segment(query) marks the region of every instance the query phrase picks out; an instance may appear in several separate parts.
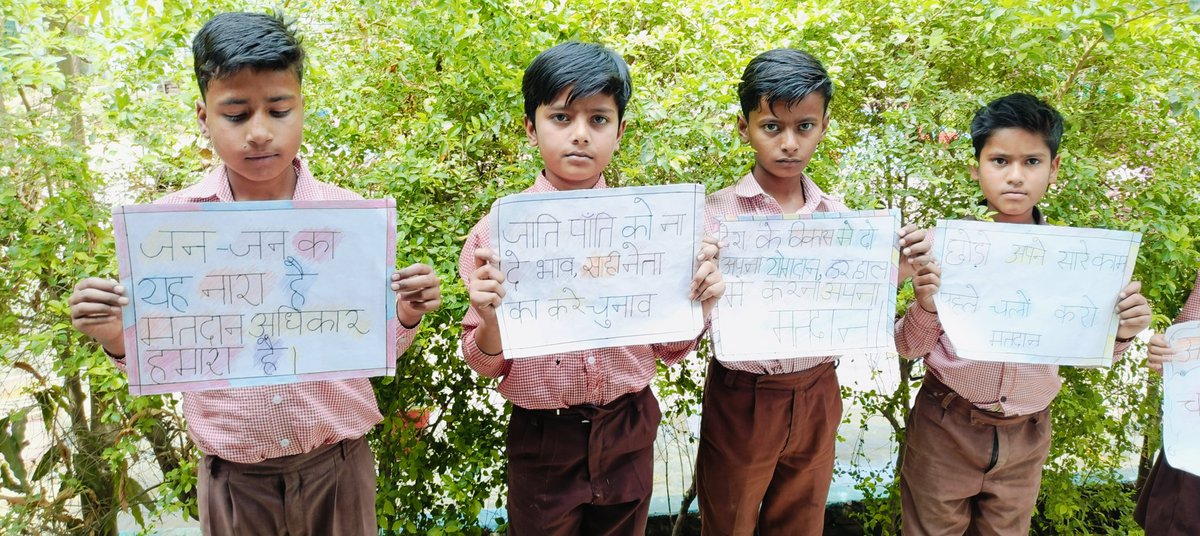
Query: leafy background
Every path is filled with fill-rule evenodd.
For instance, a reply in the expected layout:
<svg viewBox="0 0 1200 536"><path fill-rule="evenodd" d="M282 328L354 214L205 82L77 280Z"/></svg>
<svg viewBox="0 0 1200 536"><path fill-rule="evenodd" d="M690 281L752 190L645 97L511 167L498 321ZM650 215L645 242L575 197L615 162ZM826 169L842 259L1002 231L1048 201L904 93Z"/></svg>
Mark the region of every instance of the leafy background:
<svg viewBox="0 0 1200 536"><path fill-rule="evenodd" d="M480 514L503 494L502 415L488 403L494 382L476 377L456 353L458 322L466 307L465 289L455 280L457 256L466 232L496 197L525 188L540 165L521 133L520 73L537 52L568 39L601 42L624 54L635 78L627 134L608 175L615 186L699 181L712 192L746 173L754 157L734 136L737 78L750 57L772 47L796 45L824 60L836 83L831 129L808 172L820 185L857 208L899 207L908 221L924 225L969 211L980 193L967 174L972 152L965 131L975 108L1012 90L1031 92L1050 100L1067 118L1061 177L1043 204L1053 223L1141 231L1143 242L1136 270L1162 328L1179 309L1200 264L1194 241L1200 225L1200 26L1200 1L1091 2L864 0L790 2L713 0L528 2L419 0L388 2L310 0L278 4L229 2L4 0L0 5L0 357L7 396L0 417L0 523L7 533L115 533L117 511L129 512L150 531L158 514L194 515L197 451L188 443L175 397L129 397L123 376L70 327L65 299L81 276L115 274L108 206L115 202L145 202L195 181L214 159L194 123L195 87L188 44L202 22L218 11L283 9L298 21L311 59L304 82L308 118L302 152L316 175L369 196L400 199L400 262L430 262L445 279L445 307L430 316L396 377L375 380L384 420L370 435L379 463L378 515L387 533L482 533ZM1133 533L1132 499L1159 444L1158 384L1133 357L1107 370L1063 369L1066 385L1054 405L1054 437L1033 528L1042 534ZM893 469L851 468L865 497L852 514L868 533L895 533L899 511ZM887 423L899 442L920 366L896 360L902 383L896 391L845 393ZM701 377L687 369L672 369L658 376L670 419L697 412ZM1131 458L1140 462L1135 481L1117 472ZM130 473L141 462L151 474Z"/></svg>

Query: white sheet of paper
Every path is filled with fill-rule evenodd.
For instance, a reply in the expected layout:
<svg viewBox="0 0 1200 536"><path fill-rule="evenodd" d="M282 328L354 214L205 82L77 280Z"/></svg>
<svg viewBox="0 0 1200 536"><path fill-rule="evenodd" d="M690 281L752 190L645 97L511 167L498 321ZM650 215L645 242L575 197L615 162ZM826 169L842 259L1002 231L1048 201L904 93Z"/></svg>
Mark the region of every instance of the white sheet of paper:
<svg viewBox="0 0 1200 536"><path fill-rule="evenodd" d="M123 311L130 391L136 395L384 375L394 373L396 333L395 299L388 286L395 259L395 206L392 200L297 202L286 201L122 206L114 209L114 227L121 277L131 303Z"/></svg>
<svg viewBox="0 0 1200 536"><path fill-rule="evenodd" d="M600 189L508 195L494 202L491 213L491 244L496 245L507 291L498 315L504 354L508 359L617 346L678 341L697 337L704 324L700 304L687 298L696 266L696 257L703 234L703 186L692 184L676 185Z"/></svg>
<svg viewBox="0 0 1200 536"><path fill-rule="evenodd" d="M1165 336L1172 347L1180 350L1177 360L1164 363L1163 378L1163 446L1167 462L1175 468L1200 477L1200 320L1171 325L1165 332Z"/></svg>
<svg viewBox="0 0 1200 536"><path fill-rule="evenodd" d="M727 286L713 319L713 340L717 357L723 361L735 361L840 355L846 353L895 353L893 329L895 310L898 251L895 244L901 216L898 210L832 213L822 212L796 216L755 217L721 222L717 237L724 245L719 262Z"/></svg>
<svg viewBox="0 0 1200 536"><path fill-rule="evenodd" d="M1003 362L1110 367L1118 322L1115 310L1119 293L1131 278L1141 238L1140 233L1043 225L997 223L957 220L939 220L935 232L934 255L941 264L941 286L935 298L941 323L960 358Z"/></svg>

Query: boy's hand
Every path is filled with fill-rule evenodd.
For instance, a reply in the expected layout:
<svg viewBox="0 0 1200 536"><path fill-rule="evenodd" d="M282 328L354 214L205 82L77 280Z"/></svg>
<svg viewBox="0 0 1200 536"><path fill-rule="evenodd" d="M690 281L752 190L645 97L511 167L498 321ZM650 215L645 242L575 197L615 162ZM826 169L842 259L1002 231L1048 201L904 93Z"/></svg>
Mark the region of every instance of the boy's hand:
<svg viewBox="0 0 1200 536"><path fill-rule="evenodd" d="M1163 363L1175 360L1180 352L1169 345L1164 334L1156 334L1149 339L1147 367L1159 374L1163 373Z"/></svg>
<svg viewBox="0 0 1200 536"><path fill-rule="evenodd" d="M1119 301L1116 307L1119 318L1119 327L1116 338L1127 339L1132 337L1148 327L1151 319L1151 310L1145 298L1140 294L1141 282L1133 281L1124 288L1119 295Z"/></svg>
<svg viewBox="0 0 1200 536"><path fill-rule="evenodd" d="M902 285L908 278L914 276L919 269L932 260L931 252L932 244L931 233L919 228L914 224L909 224L898 230L898 242L901 254L900 260L898 285Z"/></svg>
<svg viewBox="0 0 1200 536"><path fill-rule="evenodd" d="M125 295L125 288L116 281L98 278L88 278L78 282L68 301L73 326L79 331L100 343L112 355L125 355L121 307L128 304L129 300Z"/></svg>
<svg viewBox="0 0 1200 536"><path fill-rule="evenodd" d="M921 308L928 312L936 314L937 308L934 297L940 286L940 267L936 261L928 261L919 269L913 279L913 285L917 302Z"/></svg>
<svg viewBox="0 0 1200 536"><path fill-rule="evenodd" d="M411 265L393 273L391 277L391 289L396 292L397 308L397 316L402 325L408 328L416 327L425 313L435 310L441 305L440 279L430 266L420 263Z"/></svg>
<svg viewBox="0 0 1200 536"><path fill-rule="evenodd" d="M475 252L475 261L476 267L470 276L468 286L470 303L477 310L485 324L496 325L496 311L505 295L503 285L505 278L503 274L494 264L499 262L499 257L489 248L477 248Z"/></svg>
<svg viewBox="0 0 1200 536"><path fill-rule="evenodd" d="M725 283L715 261L719 254L719 244L715 237L705 235L700 249L697 256L698 266L690 287L689 299L701 301L703 314L707 318L713 308L725 291Z"/></svg>

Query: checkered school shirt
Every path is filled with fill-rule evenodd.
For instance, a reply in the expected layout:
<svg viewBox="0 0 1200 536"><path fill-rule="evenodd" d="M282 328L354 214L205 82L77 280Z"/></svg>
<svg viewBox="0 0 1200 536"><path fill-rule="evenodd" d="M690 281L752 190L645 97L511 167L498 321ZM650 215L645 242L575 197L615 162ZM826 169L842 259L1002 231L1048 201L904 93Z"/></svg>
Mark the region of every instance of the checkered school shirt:
<svg viewBox="0 0 1200 536"><path fill-rule="evenodd" d="M1047 408L1062 387L1056 365L989 362L960 359L948 337L944 333L937 314L928 312L915 301L909 307L905 316L895 325L895 338L898 351L903 357L916 358L923 356L927 370L962 397L984 410L999 412L1009 416L1033 414ZM1112 360L1117 360L1132 343L1116 342ZM1045 223L1035 206L1035 220L1039 224Z"/></svg>
<svg viewBox="0 0 1200 536"><path fill-rule="evenodd" d="M748 173L734 185L716 192L706 197L706 231L711 235L717 234L720 220L745 215L776 215L783 214L782 208L776 200L762 190L752 173ZM783 374L803 371L824 363L834 361L834 356L752 361L720 361L727 369L759 374ZM849 210L843 203L827 195L806 175L801 179L805 202L796 214L810 214L816 212L839 212ZM715 314L720 315L720 303Z"/></svg>
<svg viewBox="0 0 1200 536"><path fill-rule="evenodd" d="M625 394L638 392L648 386L656 371L656 357L669 366L679 362L694 348L699 338L671 343L614 347L554 354L509 360L501 354L489 355L479 350L475 337L475 330L480 323L479 313L472 305L462 321L461 348L468 365L479 374L488 377L503 377L498 387L499 393L515 405L528 409L556 409L585 404L604 405ZM479 221L470 232L460 256L459 274L466 285L475 267L474 251L481 247L490 247L490 214ZM545 178L544 171L524 193L554 192L558 190ZM607 188L602 176L594 189Z"/></svg>
<svg viewBox="0 0 1200 536"><path fill-rule="evenodd" d="M212 390L183 393L183 407L189 435L202 452L238 463L256 463L267 459L309 452L319 446L361 437L382 419L372 387L366 378L318 381L281 385ZM202 182L157 200L155 204L234 201L224 164L209 172ZM298 175L293 200L357 200L363 197L344 189L316 181L298 157L293 163ZM403 354L411 344L417 328L406 328L398 323L397 354ZM124 371L124 360L114 361Z"/></svg>
<svg viewBox="0 0 1200 536"><path fill-rule="evenodd" d="M1198 273L1195 285L1182 309L1175 320L1175 324L1192 321L1200 320L1200 275Z"/></svg>

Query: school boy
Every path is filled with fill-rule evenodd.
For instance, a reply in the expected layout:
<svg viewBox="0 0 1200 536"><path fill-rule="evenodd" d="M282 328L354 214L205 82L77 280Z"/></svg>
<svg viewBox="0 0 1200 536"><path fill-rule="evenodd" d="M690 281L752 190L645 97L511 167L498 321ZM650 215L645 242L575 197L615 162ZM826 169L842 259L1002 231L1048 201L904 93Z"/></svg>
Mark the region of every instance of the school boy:
<svg viewBox="0 0 1200 536"><path fill-rule="evenodd" d="M1049 405L1062 387L1056 366L972 361L958 358L938 319L934 298L940 283L940 268L936 260L920 268L914 279L916 299L895 329L898 351L909 359L924 356L927 372L908 420L906 449L901 473L902 527L904 535L1027 534L1040 486L1042 467L1048 455L1051 435ZM1037 204L1058 175L1060 160L1058 153L1064 120L1056 110L1036 97L1017 93L993 101L976 113L970 129L978 167L971 167L971 176L979 183L988 208L997 222L1045 225ZM1125 351L1133 337L1148 325L1151 313L1136 281L1121 290L1116 308L1120 317L1113 360Z"/></svg>
<svg viewBox="0 0 1200 536"><path fill-rule="evenodd" d="M1200 534L1200 476L1171 467L1160 452L1139 496L1134 518L1145 530L1147 536L1188 536ZM1178 350L1169 346L1163 334L1156 334L1149 340L1149 357L1147 366L1157 373L1162 374L1164 363L1178 358ZM1175 322L1179 323L1200 320L1200 274L1193 289Z"/></svg>
<svg viewBox="0 0 1200 536"><path fill-rule="evenodd" d="M471 305L463 322L462 349L469 365L482 376L502 378L497 390L513 404L507 435L509 535L640 534L645 532L653 477L653 444L661 416L658 403L648 386L656 370L656 358L671 366L695 347L696 340L598 349L509 360L504 358L495 312L504 296L504 277L495 264L499 261L489 242L489 224L486 216L472 229L460 257L459 272L469 289ZM569 42L548 49L535 58L524 73L525 129L529 142L538 148L545 167L527 192L546 192L607 187L602 173L616 149L626 126L623 114L632 89L627 65L618 54L598 45ZM690 298L701 301L706 317L725 286L711 258L717 253L715 243L706 242L699 255Z"/></svg>
<svg viewBox="0 0 1200 536"><path fill-rule="evenodd" d="M843 410L833 356L751 361L722 362L718 354L710 363L705 384L696 477L703 533L721 535L822 534L825 506L833 471L836 430ZM840 201L825 194L804 172L828 126L833 84L823 65L808 52L785 48L768 51L749 61L738 89L742 111L737 120L738 135L757 152L753 170L736 183L709 196L706 201L706 227L711 234L719 228L719 218L749 214L804 214L850 210ZM903 279L912 274L911 259L923 259L930 246L923 231L908 225L899 237L906 260L902 267Z"/></svg>
<svg viewBox="0 0 1200 536"><path fill-rule="evenodd" d="M198 484L200 520L204 534L311 534L374 535L378 532L374 508L376 484L374 459L363 435L382 419L369 380L364 378L183 393L183 406L190 436L204 454ZM266 200L361 200L356 193L315 180L297 154L301 143L304 113L301 81L305 54L291 26L279 15L226 13L215 16L200 29L193 41L194 67L202 98L195 107L201 132L209 138L222 162L199 183L157 200L161 204ZM120 307L129 303L124 287L113 281L90 277L78 283L69 300L74 327L99 342L120 369L126 366ZM440 306L439 279L427 265L414 264L392 274L392 288L397 293L398 351L402 353L409 347L423 314Z"/></svg>

